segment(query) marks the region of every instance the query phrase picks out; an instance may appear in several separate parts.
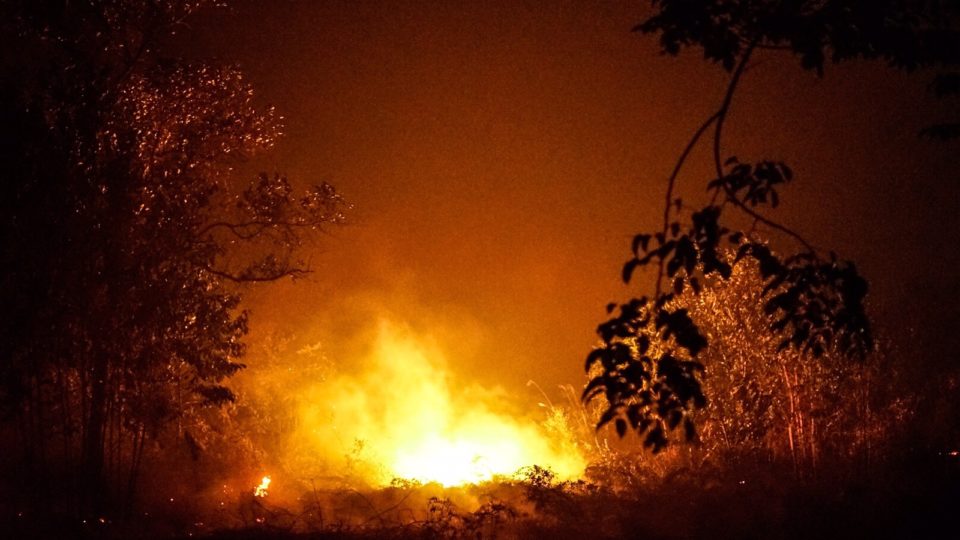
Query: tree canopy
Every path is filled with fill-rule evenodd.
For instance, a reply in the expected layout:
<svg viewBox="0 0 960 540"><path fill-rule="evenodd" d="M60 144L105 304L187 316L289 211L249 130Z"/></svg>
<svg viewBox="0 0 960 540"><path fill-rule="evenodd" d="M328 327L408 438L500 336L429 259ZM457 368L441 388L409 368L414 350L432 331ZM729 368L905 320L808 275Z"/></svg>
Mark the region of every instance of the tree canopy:
<svg viewBox="0 0 960 540"><path fill-rule="evenodd" d="M243 181L233 171L245 158L270 148L282 129L275 112L257 105L253 90L235 67L185 61L163 54L158 40L179 29L185 19L211 1L113 1L95 2L5 2L0 9L3 45L0 150L5 179L0 187L0 232L4 244L0 293L0 407L16 420L25 460L40 492L50 476L81 471L73 504L92 510L104 504L103 493L122 498L132 494L145 442L177 427L176 436L184 437L182 418L192 410L234 399L223 380L241 369L249 315L240 308L241 284L297 277L310 269L296 254L303 235L344 221L347 206L333 187L324 182L298 194L282 174L263 174Z"/></svg>
<svg viewBox="0 0 960 540"><path fill-rule="evenodd" d="M932 87L940 97L957 94L955 69L960 51L960 36L953 25L960 6L954 1L766 0L653 0L654 13L634 28L641 33L658 35L662 51L673 56L688 48L700 48L706 59L720 64L731 75L724 96L716 111L695 131L668 178L661 230L636 235L632 244L633 257L623 267L623 280L629 283L639 268L655 267L656 279L651 293L607 308L612 317L597 328L601 343L587 357L586 369L591 378L582 396L587 401L603 396L608 404L597 427L613 422L620 437L633 430L642 436L645 445L657 451L667 446L669 432L683 425L687 439L695 437L694 412L708 403L701 383L708 340L695 316L677 299L731 278L737 266L751 260L759 276L764 311L770 319L767 330L778 339L778 350L790 349L819 358L830 351L848 358L863 358L874 346L865 306L868 285L853 263L821 249L789 227L769 217L767 210L779 206L779 190L795 178L787 164L769 159L747 164L723 148L723 130L738 86L755 52L762 50L799 59L801 67L822 76L827 65L852 59L883 60L897 69L939 68ZM715 174L705 182L707 205L698 208L687 205L676 193L682 169L693 149L702 143L710 149ZM925 134L945 140L957 135L957 123L949 120L926 129ZM768 240L780 235L797 247L794 252L779 253ZM745 231L728 224L732 213L746 218L753 226Z"/></svg>

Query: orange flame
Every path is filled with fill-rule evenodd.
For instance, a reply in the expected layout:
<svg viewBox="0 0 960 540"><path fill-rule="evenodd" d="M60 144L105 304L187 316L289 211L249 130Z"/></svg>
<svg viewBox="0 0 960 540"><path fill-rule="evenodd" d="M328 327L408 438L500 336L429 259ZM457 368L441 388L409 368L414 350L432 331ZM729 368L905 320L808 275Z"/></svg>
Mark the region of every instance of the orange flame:
<svg viewBox="0 0 960 540"><path fill-rule="evenodd" d="M269 475L263 477L260 484L255 488L253 493L255 497L266 497L268 493L268 488L271 482L271 478Z"/></svg>
<svg viewBox="0 0 960 540"><path fill-rule="evenodd" d="M552 470L562 479L575 478L584 472L584 458L576 450L552 438L535 420L503 413L503 403L510 401L502 390L492 390L459 384L448 369L439 347L427 340L419 339L404 329L383 321L369 361L359 376L340 376L304 391L300 413L299 430L294 436L294 463L288 463L291 470L305 471L323 461L327 462L325 470L335 474L344 471L374 484L385 485L395 478L438 483L448 486L487 481L496 476L511 476L524 466L539 465Z"/></svg>

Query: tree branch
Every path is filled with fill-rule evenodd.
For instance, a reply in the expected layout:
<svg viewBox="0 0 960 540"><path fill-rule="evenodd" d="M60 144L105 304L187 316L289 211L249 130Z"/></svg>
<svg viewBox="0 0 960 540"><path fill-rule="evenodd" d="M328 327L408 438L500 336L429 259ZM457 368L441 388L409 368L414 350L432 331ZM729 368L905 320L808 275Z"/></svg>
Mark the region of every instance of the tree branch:
<svg viewBox="0 0 960 540"><path fill-rule="evenodd" d="M691 138L681 154L668 180L668 185L665 197L662 232L665 238L669 227L669 219L670 211L677 178L689 155L702 136L713 123L719 119L720 111L711 116L702 124ZM659 264L659 270L656 285L656 296L660 295L662 282L664 261L661 257Z"/></svg>
<svg viewBox="0 0 960 540"><path fill-rule="evenodd" d="M285 277L298 278L311 272L305 269L280 269L271 274L259 275L248 273L235 274L225 271L217 270L206 264L198 264L204 271L221 278L237 283L270 282L276 281Z"/></svg>
<svg viewBox="0 0 960 540"><path fill-rule="evenodd" d="M729 201L756 221L764 224L793 238L801 244L812 253L816 253L816 249L801 235L788 227L763 216L740 201L727 183L722 181L724 175L722 161L721 148L723 129L735 92L753 52L756 48L758 41L754 39L746 49L732 76L720 109L714 117L716 121L713 144L714 163L718 180L723 187Z"/></svg>
<svg viewBox="0 0 960 540"><path fill-rule="evenodd" d="M202 236L217 228L225 228L237 236L243 239L249 239L255 236L264 230L270 228L288 228L286 229L318 227L318 224L307 221L281 221L259 220L252 220L244 222L234 223L224 221L220 221L209 224L198 231L197 235ZM251 235L246 235L240 231L250 227L259 227L258 231Z"/></svg>

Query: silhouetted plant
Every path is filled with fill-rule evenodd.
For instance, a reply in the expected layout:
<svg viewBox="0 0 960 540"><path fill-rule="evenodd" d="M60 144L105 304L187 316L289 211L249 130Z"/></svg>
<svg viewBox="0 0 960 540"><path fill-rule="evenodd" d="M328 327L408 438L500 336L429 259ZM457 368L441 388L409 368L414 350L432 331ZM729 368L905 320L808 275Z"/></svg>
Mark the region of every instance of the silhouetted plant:
<svg viewBox="0 0 960 540"><path fill-rule="evenodd" d="M779 337L778 349L791 349L820 357L829 349L849 358L862 358L874 347L864 303L868 287L853 263L819 249L794 230L768 217L762 210L779 206L779 188L793 180L793 171L784 163L766 160L748 164L723 152L723 130L739 83L754 53L759 50L782 51L799 57L801 66L822 76L825 65L855 58L882 59L894 67L909 70L929 66L954 67L960 57L960 40L946 15L958 13L956 1L921 2L838 0L792 0L773 2L762 0L653 0L654 14L635 28L638 32L658 34L662 51L673 56L689 46L701 48L707 60L718 62L731 76L719 108L695 131L668 178L661 230L635 236L632 245L633 257L623 267L623 280L629 283L639 268L655 267L657 277L651 294L607 307L612 317L597 328L601 343L587 356L586 369L591 378L582 395L586 401L603 396L608 404L596 427L612 422L621 437L631 430L643 437L643 444L656 452L668 445L668 434L682 425L687 440L697 434L690 414L707 404L700 380L704 370L701 357L709 342L694 317L674 299L700 292L706 282L729 279L735 266L746 260L754 260L762 282L763 309L770 318L768 330ZM709 204L689 210L675 194L677 181L690 153L701 142L711 146L714 176L705 183ZM771 249L757 228L786 237L797 246L796 252L781 254ZM938 77L932 88L941 95L957 94L956 75L947 73ZM736 230L724 219L728 213L736 213L754 223L749 231ZM947 138L956 132L955 123L928 129L927 134Z"/></svg>
<svg viewBox="0 0 960 540"><path fill-rule="evenodd" d="M304 235L344 220L345 203L330 185L322 183L298 195L284 176L262 174L249 181L236 180L232 170L248 156L271 147L281 128L273 111L255 106L252 89L237 69L165 57L157 44L209 1L104 1L94 2L4 2L0 8L3 47L0 115L4 120L1 151L5 173L0 192L0 234L3 238L0 343L0 404L17 419L24 458L41 490L50 467L83 473L75 484L88 511L103 508L108 491L118 501L131 500L147 440L170 432L193 449L203 448L183 425L200 408L226 404L235 398L223 381L240 370L249 318L240 308L241 284L302 276L309 268L296 254Z"/></svg>

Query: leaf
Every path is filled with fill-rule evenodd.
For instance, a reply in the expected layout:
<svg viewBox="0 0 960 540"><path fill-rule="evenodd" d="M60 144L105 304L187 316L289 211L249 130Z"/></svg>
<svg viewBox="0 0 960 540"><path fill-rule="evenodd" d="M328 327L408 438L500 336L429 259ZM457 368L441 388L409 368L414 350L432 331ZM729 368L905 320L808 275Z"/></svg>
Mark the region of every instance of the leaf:
<svg viewBox="0 0 960 540"><path fill-rule="evenodd" d="M650 448L654 454L659 453L667 444L667 442L662 424L658 422L648 433L644 441L644 446Z"/></svg>
<svg viewBox="0 0 960 540"><path fill-rule="evenodd" d="M627 417L629 420L630 424L634 429L638 428L638 427L643 419L643 415L641 412L639 404L633 404L628 407L627 412Z"/></svg>
<svg viewBox="0 0 960 540"><path fill-rule="evenodd" d="M598 396L604 393L604 388L594 388L587 394L581 396L581 401L585 404L590 403Z"/></svg>
<svg viewBox="0 0 960 540"><path fill-rule="evenodd" d="M611 406L603 413L598 421L596 428L599 429L611 421L617 414L617 407Z"/></svg>
<svg viewBox="0 0 960 540"><path fill-rule="evenodd" d="M652 236L648 234L636 234L633 239L631 249L635 256L639 256L639 249L640 247L645 253L648 249L649 242Z"/></svg>
<svg viewBox="0 0 960 540"><path fill-rule="evenodd" d="M220 405L227 402L234 402L236 398L234 394L229 388L219 385L207 385L197 387L195 391L203 397L205 402L216 405Z"/></svg>
<svg viewBox="0 0 960 540"><path fill-rule="evenodd" d="M629 283L636 268L640 265L640 261L635 258L629 261L624 265L622 273L622 278L625 283Z"/></svg>
<svg viewBox="0 0 960 540"><path fill-rule="evenodd" d="M596 348L589 353L585 362L585 371L588 372L594 363L602 360L609 352L609 350L604 348ZM594 383L591 381L591 385ZM588 384L588 389L590 386Z"/></svg>
<svg viewBox="0 0 960 540"><path fill-rule="evenodd" d="M639 353L641 355L645 354L649 350L650 344L650 340L649 336L645 335L640 335L637 339L636 345Z"/></svg>
<svg viewBox="0 0 960 540"><path fill-rule="evenodd" d="M671 258L666 267L666 272L668 277L673 277L677 272L680 268L683 261L682 256L678 253L672 258Z"/></svg>
<svg viewBox="0 0 960 540"><path fill-rule="evenodd" d="M615 426L617 434L621 439L625 436L627 429L627 424L625 420L621 418L617 418L615 422Z"/></svg>
<svg viewBox="0 0 960 540"><path fill-rule="evenodd" d="M784 163L780 163L780 167L783 175L786 181L792 181L794 175L792 169Z"/></svg>
<svg viewBox="0 0 960 540"><path fill-rule="evenodd" d="M730 265L724 262L720 262L716 264L716 268L718 272L725 280L730 279L732 273L732 269Z"/></svg>

